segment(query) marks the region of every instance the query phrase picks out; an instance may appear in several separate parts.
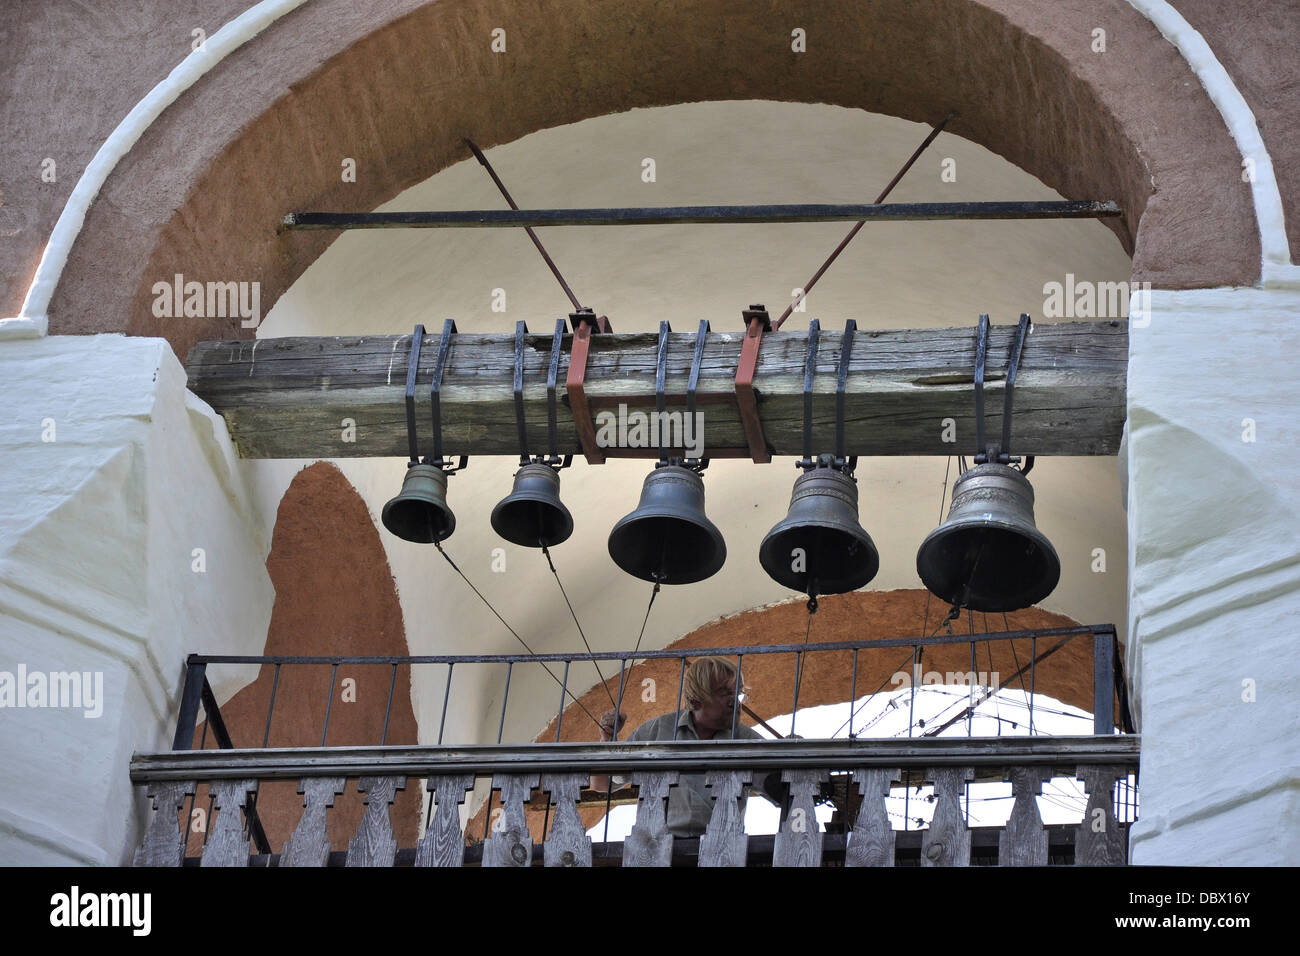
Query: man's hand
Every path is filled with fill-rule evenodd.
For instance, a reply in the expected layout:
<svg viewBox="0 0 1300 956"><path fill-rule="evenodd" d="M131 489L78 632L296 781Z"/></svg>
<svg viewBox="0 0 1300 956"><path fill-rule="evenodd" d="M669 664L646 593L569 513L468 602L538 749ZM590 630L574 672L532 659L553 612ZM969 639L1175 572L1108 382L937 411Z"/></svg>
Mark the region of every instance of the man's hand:
<svg viewBox="0 0 1300 956"><path fill-rule="evenodd" d="M600 720L600 725L603 741L612 741L617 731L622 729L626 721L626 715L621 713L617 714L617 723L614 721L616 716L614 710L608 710L602 716Z"/></svg>

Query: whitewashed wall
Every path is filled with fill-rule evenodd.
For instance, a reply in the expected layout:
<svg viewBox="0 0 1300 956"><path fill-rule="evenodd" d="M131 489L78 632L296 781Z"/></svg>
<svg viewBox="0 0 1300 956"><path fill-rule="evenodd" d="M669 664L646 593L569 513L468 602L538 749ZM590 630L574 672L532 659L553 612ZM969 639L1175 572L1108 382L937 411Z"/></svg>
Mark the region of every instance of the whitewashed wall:
<svg viewBox="0 0 1300 956"><path fill-rule="evenodd" d="M1300 291L1278 288L1155 292L1149 325L1131 328L1128 392L1129 666L1143 733L1140 818L1131 837L1132 861L1138 864L1217 865L1294 865L1300 862L1300 648L1296 638L1300 595Z"/></svg>
<svg viewBox="0 0 1300 956"><path fill-rule="evenodd" d="M185 374L166 341L102 334L88 337L48 337L0 342L0 456L5 492L0 498L0 672L74 671L102 674L104 705L98 718L82 708L3 707L0 718L0 864L126 864L145 818L127 775L131 752L169 749L179 700L184 656L190 653L259 653L275 596L265 568L266 541L253 519L223 421L185 389ZM228 670L233 681L251 678Z"/></svg>

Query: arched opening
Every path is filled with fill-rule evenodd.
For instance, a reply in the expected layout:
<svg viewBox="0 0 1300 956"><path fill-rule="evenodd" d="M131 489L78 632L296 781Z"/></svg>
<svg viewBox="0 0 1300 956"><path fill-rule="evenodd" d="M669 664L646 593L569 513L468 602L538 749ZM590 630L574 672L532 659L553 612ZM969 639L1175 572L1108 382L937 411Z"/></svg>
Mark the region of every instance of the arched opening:
<svg viewBox="0 0 1300 956"><path fill-rule="evenodd" d="M228 319L162 321L151 314L152 284L181 272L202 280L260 282L262 308L267 310L332 240L327 236L278 233L277 224L285 212L305 208L371 209L467 154L460 137L471 134L485 148L538 130L637 107L736 98L831 104L927 122L955 112L951 132L986 146L1070 198L1114 197L1126 211L1119 237L1134 256L1134 277L1171 288L1250 283L1258 272L1258 246L1246 184L1209 190L1216 168L1238 169L1238 158L1209 99L1168 93L1193 84L1185 62L1135 10L1114 9L1111 52L1102 58L1087 43L1096 18L1082 10L1002 8L1002 4L953 0L923 6L892 0L868 7L842 0L808 10L777 7L732 18L728 1L662 6L652 28L632 31L617 13L574 4L548 13L492 3L445 0L335 23L326 4L307 4L228 59L154 126L118 168L88 216L51 307L51 329L60 332L119 330L166 337L181 356L198 340L249 337L251 331ZM790 41L794 18L811 39L807 53L796 53ZM491 30L505 29L508 53L492 52ZM345 181L340 163L356 160L356 182ZM1154 177L1161 192L1147 208Z"/></svg>

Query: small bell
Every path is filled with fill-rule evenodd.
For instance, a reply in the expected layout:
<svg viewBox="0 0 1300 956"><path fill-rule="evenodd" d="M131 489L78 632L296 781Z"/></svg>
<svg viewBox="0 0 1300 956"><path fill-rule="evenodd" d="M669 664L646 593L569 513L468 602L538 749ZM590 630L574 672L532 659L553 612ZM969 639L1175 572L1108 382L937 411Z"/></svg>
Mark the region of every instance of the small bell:
<svg viewBox="0 0 1300 956"><path fill-rule="evenodd" d="M774 526L761 543L759 555L760 563L769 576L785 587L812 595L845 593L862 587L874 578L879 568L879 555L870 536L859 524L857 484L853 477L837 468L821 464L806 470L796 479L787 517Z"/></svg>
<svg viewBox="0 0 1300 956"><path fill-rule="evenodd" d="M560 477L557 471L549 465L535 462L522 465L515 475L512 492L498 503L491 514L491 525L498 535L515 544L527 547L553 546L567 540L573 532L574 524L571 514L559 499Z"/></svg>
<svg viewBox="0 0 1300 956"><path fill-rule="evenodd" d="M435 543L448 538L455 529L455 517L446 504L447 474L438 466L421 463L415 463L408 466L400 493L384 505L381 516L384 526L397 537L415 543Z"/></svg>
<svg viewBox="0 0 1300 956"><path fill-rule="evenodd" d="M726 560L726 547L720 531L704 514L704 487L702 477L692 468L669 464L657 466L645 479L638 508L618 522L612 530L608 542L609 553L618 566L635 577L665 584L686 584L706 579L718 571Z"/></svg>
<svg viewBox="0 0 1300 956"><path fill-rule="evenodd" d="M1027 478L1017 469L1007 465L990 463L975 465L960 476L954 484L952 504L947 519L923 541L917 556L917 571L924 584L936 596L957 607L986 612L1011 611L1028 607L1048 596L1060 580L1060 560L1048 539L1036 527L1033 514L1034 492Z"/></svg>

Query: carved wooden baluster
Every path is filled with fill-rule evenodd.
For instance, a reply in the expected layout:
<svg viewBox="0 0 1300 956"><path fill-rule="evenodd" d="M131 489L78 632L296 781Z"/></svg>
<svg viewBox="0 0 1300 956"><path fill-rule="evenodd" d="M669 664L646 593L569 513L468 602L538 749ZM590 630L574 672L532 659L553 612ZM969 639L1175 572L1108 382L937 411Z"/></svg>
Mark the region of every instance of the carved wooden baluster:
<svg viewBox="0 0 1300 956"><path fill-rule="evenodd" d="M156 781L148 785L147 794L153 804L151 818L141 845L135 852L133 866L155 866L178 867L183 865L185 845L185 830L187 823L178 827L178 815L187 797L195 793L196 781Z"/></svg>
<svg viewBox="0 0 1300 956"><path fill-rule="evenodd" d="M969 768L932 768L927 775L934 785L936 804L932 819L923 839L921 866L968 866L970 862L970 834L962 814L961 803L965 782L973 779L973 771Z"/></svg>
<svg viewBox="0 0 1300 956"><path fill-rule="evenodd" d="M459 867L463 865L464 841L460 825L459 806L464 802L466 793L474 786L474 775L447 775L430 777L427 784L429 791L435 794L436 806L433 818L417 848L416 866Z"/></svg>
<svg viewBox="0 0 1300 956"><path fill-rule="evenodd" d="M215 824L208 823L212 826L207 843L202 852L201 867L247 867L249 863L249 836L245 833L241 810L245 807L248 795L257 789L257 781L253 779L213 781L210 785L217 811Z"/></svg>
<svg viewBox="0 0 1300 956"><path fill-rule="evenodd" d="M784 770L781 778L790 785L790 810L774 839L773 867L820 867L822 858L823 835L815 813L815 799L821 784L828 779L828 772L823 770Z"/></svg>
<svg viewBox="0 0 1300 956"><path fill-rule="evenodd" d="M743 829L743 812L741 808L745 788L752 776L750 771L711 771L706 774L705 783L712 791L714 799L712 814L705 833L700 839L698 867L745 866L748 839Z"/></svg>
<svg viewBox="0 0 1300 956"><path fill-rule="evenodd" d="M327 809L333 805L334 797L344 793L346 777L330 778L306 778L300 781L297 792L304 795L304 811L293 833L285 843L279 862L279 867L323 867L327 865L331 848L327 832Z"/></svg>
<svg viewBox="0 0 1300 956"><path fill-rule="evenodd" d="M549 867L590 867L592 863L592 840L587 836L576 806L582 789L590 779L589 774L547 774L542 781L542 787L549 793L551 802L555 807L544 846L544 866Z"/></svg>
<svg viewBox="0 0 1300 956"><path fill-rule="evenodd" d="M525 806L530 797L531 791L539 786L539 775L517 774L512 775L499 775L493 779L493 786L501 791L502 803L501 812L497 822L491 825L491 835L483 846L483 866L506 867L531 867L533 841L526 823Z"/></svg>
<svg viewBox="0 0 1300 956"><path fill-rule="evenodd" d="M1048 835L1043 825L1035 797L1040 793L1043 782L1051 777L1050 769L1038 767L1015 767L1008 770L1013 789L1014 801L1013 809L1004 829L999 834L998 864L1002 866L1046 866L1048 862Z"/></svg>
<svg viewBox="0 0 1300 956"><path fill-rule="evenodd" d="M405 789L406 779L401 776L384 776L380 777L363 777L359 780L358 791L366 794L366 809L355 836L349 844L345 866L350 867L393 867L395 860L397 842L392 829L389 807L395 798L396 791Z"/></svg>
<svg viewBox="0 0 1300 956"><path fill-rule="evenodd" d="M1075 865L1123 865L1125 861L1125 841L1114 812L1113 793L1116 780L1128 772L1122 766L1083 765L1077 767L1075 776L1083 782L1084 788L1089 795L1084 817L1077 832L1075 855Z"/></svg>
<svg viewBox="0 0 1300 956"><path fill-rule="evenodd" d="M845 865L849 867L891 867L895 865L895 833L890 824L885 801L889 794L891 783L899 777L898 769L865 768L853 771L852 778L862 799L846 850Z"/></svg>
<svg viewBox="0 0 1300 956"><path fill-rule="evenodd" d="M624 844L623 867L670 867L672 859L673 835L667 830L665 802L669 793L669 788L677 782L678 772L649 772L632 774L631 780L639 790L636 821Z"/></svg>

